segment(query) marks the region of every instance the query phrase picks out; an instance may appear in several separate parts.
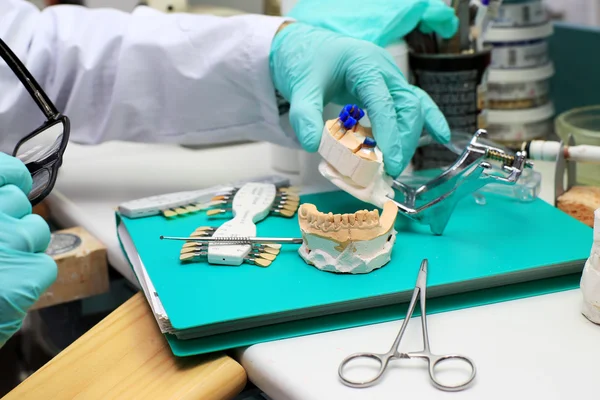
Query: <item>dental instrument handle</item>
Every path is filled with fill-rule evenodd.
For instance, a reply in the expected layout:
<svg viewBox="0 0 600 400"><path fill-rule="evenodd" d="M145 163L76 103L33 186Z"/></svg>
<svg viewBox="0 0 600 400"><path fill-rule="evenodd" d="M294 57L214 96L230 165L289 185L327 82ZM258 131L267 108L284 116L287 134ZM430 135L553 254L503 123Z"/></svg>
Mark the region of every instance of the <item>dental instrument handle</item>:
<svg viewBox="0 0 600 400"><path fill-rule="evenodd" d="M529 149L528 154L531 159L545 161L555 161L561 149L560 142L552 141L534 140L527 144ZM565 146L563 148L565 159L576 162L587 163L600 163L600 146L584 145L578 145L576 146Z"/></svg>
<svg viewBox="0 0 600 400"><path fill-rule="evenodd" d="M254 243L263 244L303 244L303 238L287 238L265 237L174 237L164 236L160 235L160 240L176 240L192 242L200 242L226 244L256 244Z"/></svg>

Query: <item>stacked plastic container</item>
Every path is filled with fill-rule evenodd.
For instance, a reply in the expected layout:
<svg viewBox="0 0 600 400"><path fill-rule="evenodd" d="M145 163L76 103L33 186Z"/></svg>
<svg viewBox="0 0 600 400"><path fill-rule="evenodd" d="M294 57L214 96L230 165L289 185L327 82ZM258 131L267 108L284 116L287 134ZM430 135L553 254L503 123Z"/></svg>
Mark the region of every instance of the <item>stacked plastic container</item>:
<svg viewBox="0 0 600 400"><path fill-rule="evenodd" d="M541 0L516 1L504 0L497 17L491 24L485 36L486 45L492 46L492 60L488 72L485 98L487 105L483 116L490 140L514 149L519 148L524 141L552 138L554 130L554 108L551 97L550 79L554 74L554 68L548 52L548 37L552 35L553 29Z"/></svg>

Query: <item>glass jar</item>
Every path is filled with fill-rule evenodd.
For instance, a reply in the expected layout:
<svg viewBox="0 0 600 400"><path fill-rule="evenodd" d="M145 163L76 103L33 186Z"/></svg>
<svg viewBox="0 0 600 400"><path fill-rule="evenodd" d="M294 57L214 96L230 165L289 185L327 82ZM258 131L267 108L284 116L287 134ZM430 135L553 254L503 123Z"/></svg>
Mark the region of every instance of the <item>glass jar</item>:
<svg viewBox="0 0 600 400"><path fill-rule="evenodd" d="M568 135L572 134L576 145L587 145L600 146L600 105L589 106L573 109L562 113L555 119L555 127L556 133L566 144L568 140ZM600 164L584 163L577 163L577 184L600 186Z"/></svg>

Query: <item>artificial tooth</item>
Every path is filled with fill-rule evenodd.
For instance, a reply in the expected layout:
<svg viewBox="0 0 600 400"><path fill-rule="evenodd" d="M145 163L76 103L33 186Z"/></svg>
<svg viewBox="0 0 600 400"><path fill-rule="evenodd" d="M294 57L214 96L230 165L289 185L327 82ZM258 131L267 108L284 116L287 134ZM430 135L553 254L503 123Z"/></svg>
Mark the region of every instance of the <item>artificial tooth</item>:
<svg viewBox="0 0 600 400"><path fill-rule="evenodd" d="M212 216L217 215L223 213L224 213L228 210L222 209L212 209L214 210L210 210L206 213L208 216Z"/></svg>
<svg viewBox="0 0 600 400"><path fill-rule="evenodd" d="M355 214L356 218L356 222L359 224L361 224L363 223L365 218L364 211L360 210L362 211L357 211Z"/></svg>
<svg viewBox="0 0 600 400"><path fill-rule="evenodd" d="M278 210L287 210L295 212L297 208L298 207L295 207L283 204L279 204L281 205L277 205L274 207Z"/></svg>
<svg viewBox="0 0 600 400"><path fill-rule="evenodd" d="M208 255L204 252L192 252L188 253L182 254L180 256L180 260L183 261L191 261L197 258L202 257Z"/></svg>
<svg viewBox="0 0 600 400"><path fill-rule="evenodd" d="M196 228L194 232L207 231L214 231L218 228L210 226L209 226L203 226Z"/></svg>
<svg viewBox="0 0 600 400"><path fill-rule="evenodd" d="M283 210L277 210L276 212L285 217L291 218L292 217L295 215L295 211L285 210L285 209Z"/></svg>
<svg viewBox="0 0 600 400"><path fill-rule="evenodd" d="M190 261L194 259L195 258L193 254L183 254L181 255L180 256L180 261Z"/></svg>
<svg viewBox="0 0 600 400"><path fill-rule="evenodd" d="M179 252L182 254L197 253L205 249L205 248L201 246L199 247L195 247L181 248L183 249Z"/></svg>
<svg viewBox="0 0 600 400"><path fill-rule="evenodd" d="M379 219L379 213L378 209L374 209L376 210L371 211L372 215L373 215L375 220L378 221Z"/></svg>
<svg viewBox="0 0 600 400"><path fill-rule="evenodd" d="M326 230L333 224L334 220L334 218L333 213L330 212L324 216L325 221L323 222L322 227L322 228Z"/></svg>
<svg viewBox="0 0 600 400"><path fill-rule="evenodd" d="M349 225L354 225L356 220L355 214L347 214L349 223L351 224Z"/></svg>
<svg viewBox="0 0 600 400"><path fill-rule="evenodd" d="M278 196L279 198L291 201L294 201L299 202L300 198L299 196L291 193L287 194L282 194Z"/></svg>
<svg viewBox="0 0 600 400"><path fill-rule="evenodd" d="M250 263L253 264L263 267L267 267L270 266L271 262L271 261L265 259L255 258L246 258L245 260Z"/></svg>
<svg viewBox="0 0 600 400"><path fill-rule="evenodd" d="M300 211L300 217L308 219L309 223L312 219L311 218L311 214L309 214L308 210L306 208L302 208Z"/></svg>
<svg viewBox="0 0 600 400"><path fill-rule="evenodd" d="M338 226L340 225L342 220L342 216L339 214L335 214L334 217L334 223L337 227Z"/></svg>
<svg viewBox="0 0 600 400"><path fill-rule="evenodd" d="M278 255L280 252L280 250L279 249L275 249L267 247L259 247L260 251L274 255Z"/></svg>
<svg viewBox="0 0 600 400"><path fill-rule="evenodd" d="M185 208L179 207L178 207L173 210L179 215L187 214L188 212Z"/></svg>
<svg viewBox="0 0 600 400"><path fill-rule="evenodd" d="M317 215L317 225L323 225L326 219L324 214L320 213L318 214Z"/></svg>
<svg viewBox="0 0 600 400"><path fill-rule="evenodd" d="M286 193L298 194L300 190L299 188L292 186L288 187L283 187L279 189L279 192Z"/></svg>
<svg viewBox="0 0 600 400"><path fill-rule="evenodd" d="M371 220L373 224L378 224L379 222L379 217L378 210L374 210L374 211L369 212L370 217L371 215Z"/></svg>
<svg viewBox="0 0 600 400"><path fill-rule="evenodd" d="M166 209L168 210L163 210L162 212L165 217L170 218L174 217L178 215L177 212L174 211L170 209Z"/></svg>
<svg viewBox="0 0 600 400"><path fill-rule="evenodd" d="M255 264L260 266L263 267L268 267L271 265L271 261L262 259L255 259L254 262Z"/></svg>
<svg viewBox="0 0 600 400"><path fill-rule="evenodd" d="M185 242L187 243L183 244L182 249L194 248L198 247L202 247L202 243L196 242Z"/></svg>
<svg viewBox="0 0 600 400"><path fill-rule="evenodd" d="M189 205L185 206L185 208L187 211L192 213L195 212L199 211L199 208L197 206L193 205Z"/></svg>
<svg viewBox="0 0 600 400"><path fill-rule="evenodd" d="M277 256L272 254L266 253L258 253L255 255L257 255L261 258L271 261L274 261L276 257Z"/></svg>

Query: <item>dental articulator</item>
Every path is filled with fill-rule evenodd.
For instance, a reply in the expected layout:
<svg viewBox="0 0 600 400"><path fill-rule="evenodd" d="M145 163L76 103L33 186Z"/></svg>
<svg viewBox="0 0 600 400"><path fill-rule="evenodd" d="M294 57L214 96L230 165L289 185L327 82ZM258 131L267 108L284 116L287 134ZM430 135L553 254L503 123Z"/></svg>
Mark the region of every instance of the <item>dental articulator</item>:
<svg viewBox="0 0 600 400"><path fill-rule="evenodd" d="M347 117L347 110L356 106L346 106L337 120L328 121L325 127L319 151L323 158L319 168L322 174L341 189L366 202L381 208L388 202L395 204L400 214L428 226L435 235L442 235L459 200L478 191L488 184L511 186L515 185L527 169L531 169L534 165L526 158L526 152L520 151L513 155L483 139L486 130L478 130L465 145L455 163L432 179L422 180L415 186L413 177L400 177L393 179L384 172L382 153L375 147L373 153L375 157L367 159L358 153L356 142L374 142L370 129L358 126L362 112ZM365 139L359 138L362 133ZM536 197L535 193L528 197Z"/></svg>

